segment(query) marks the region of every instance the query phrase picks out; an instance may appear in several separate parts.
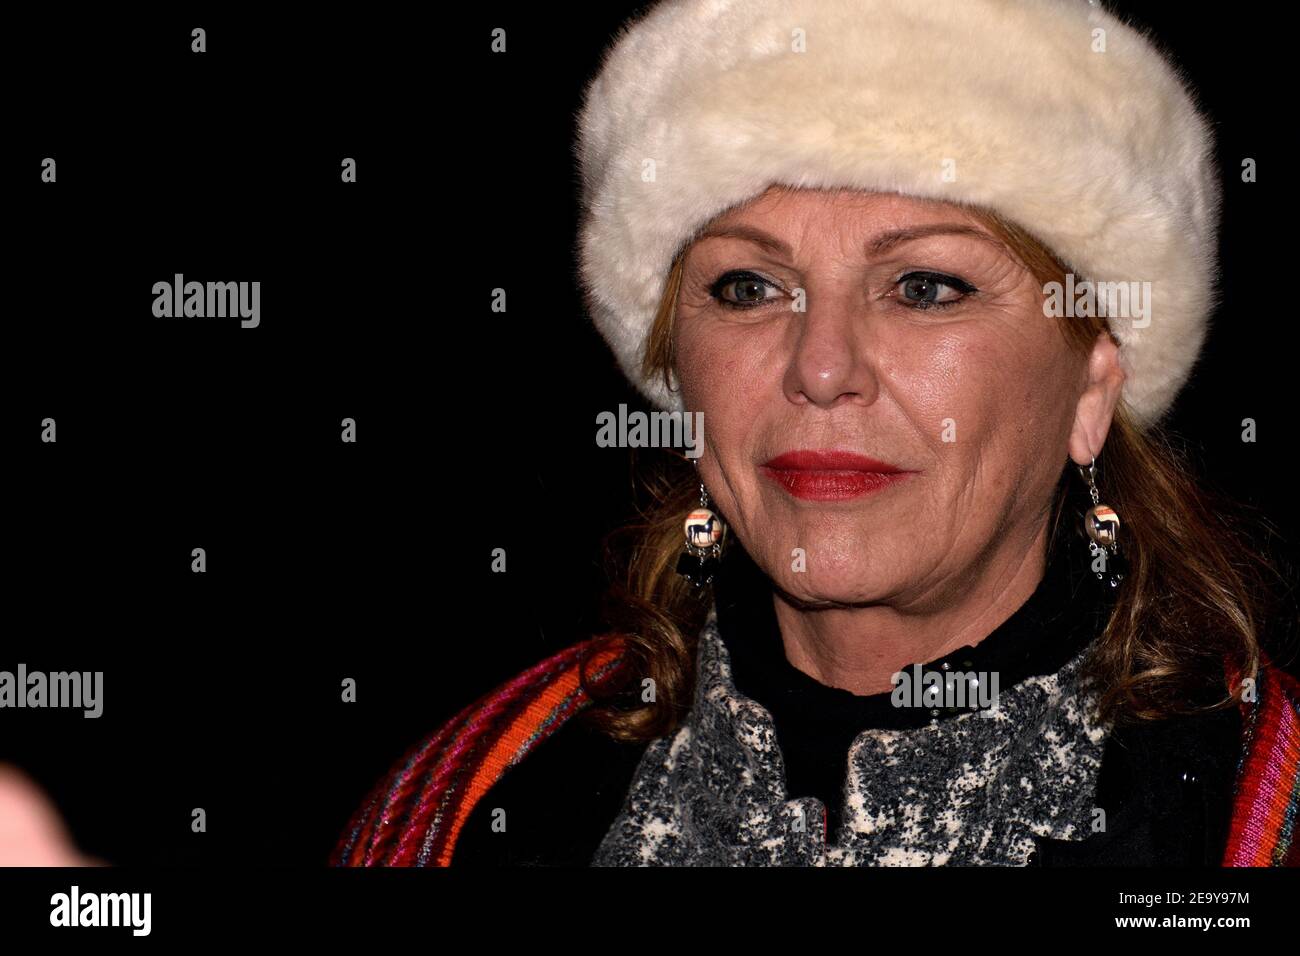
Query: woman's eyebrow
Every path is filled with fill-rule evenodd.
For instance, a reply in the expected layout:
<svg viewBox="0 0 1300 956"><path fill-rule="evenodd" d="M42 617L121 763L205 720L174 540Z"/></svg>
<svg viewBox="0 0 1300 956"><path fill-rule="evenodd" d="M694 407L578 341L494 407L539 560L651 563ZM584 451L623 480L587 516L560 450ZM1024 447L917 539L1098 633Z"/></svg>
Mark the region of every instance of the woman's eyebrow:
<svg viewBox="0 0 1300 956"><path fill-rule="evenodd" d="M964 223L936 223L892 230L877 235L868 242L866 248L871 255L879 255L907 242L939 234L951 234L964 235L983 240L1001 250L1002 244L987 232ZM790 245L756 227L738 224L712 228L700 234L696 241L712 238L732 238L750 241L786 258L792 255Z"/></svg>
<svg viewBox="0 0 1300 956"><path fill-rule="evenodd" d="M714 227L700 234L696 241L700 241L710 238L735 238L753 242L779 255L787 258L791 257L791 249L789 245L773 236L757 228L744 225L731 225Z"/></svg>
<svg viewBox="0 0 1300 956"><path fill-rule="evenodd" d="M866 246L871 255L878 255L904 243L938 234L953 234L964 235L983 240L1001 249L1001 244L995 238L985 231L963 223L937 223L928 225L892 230L881 234L873 238Z"/></svg>

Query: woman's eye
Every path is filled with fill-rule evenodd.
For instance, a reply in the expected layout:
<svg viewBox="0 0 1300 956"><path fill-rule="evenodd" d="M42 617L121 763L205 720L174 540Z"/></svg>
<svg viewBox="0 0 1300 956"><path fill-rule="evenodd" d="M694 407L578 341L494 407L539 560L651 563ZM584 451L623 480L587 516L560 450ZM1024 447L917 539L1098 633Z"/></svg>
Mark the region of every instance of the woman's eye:
<svg viewBox="0 0 1300 956"><path fill-rule="evenodd" d="M902 277L895 285L903 302L910 308L919 309L939 309L956 305L969 294L979 290L964 281L955 277L936 273L914 272Z"/></svg>
<svg viewBox="0 0 1300 956"><path fill-rule="evenodd" d="M720 277L710 288L710 294L723 305L735 308L750 308L761 304L768 299L777 297L781 293L772 283L757 274L748 272L729 272ZM777 295L769 296L764 294L768 290L773 290Z"/></svg>

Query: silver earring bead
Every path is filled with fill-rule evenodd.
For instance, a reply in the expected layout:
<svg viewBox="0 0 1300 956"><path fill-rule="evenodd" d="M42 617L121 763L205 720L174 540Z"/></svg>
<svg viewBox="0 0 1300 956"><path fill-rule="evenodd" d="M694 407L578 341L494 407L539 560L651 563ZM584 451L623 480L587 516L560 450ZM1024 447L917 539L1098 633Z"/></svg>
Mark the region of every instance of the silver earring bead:
<svg viewBox="0 0 1300 956"><path fill-rule="evenodd" d="M1112 588L1117 588L1127 572L1126 563L1120 554L1118 541L1120 522L1117 512L1111 507L1102 503L1096 480L1096 459L1093 455L1089 467L1077 466L1087 484L1092 506L1084 515L1084 530L1089 540L1090 564L1095 576Z"/></svg>

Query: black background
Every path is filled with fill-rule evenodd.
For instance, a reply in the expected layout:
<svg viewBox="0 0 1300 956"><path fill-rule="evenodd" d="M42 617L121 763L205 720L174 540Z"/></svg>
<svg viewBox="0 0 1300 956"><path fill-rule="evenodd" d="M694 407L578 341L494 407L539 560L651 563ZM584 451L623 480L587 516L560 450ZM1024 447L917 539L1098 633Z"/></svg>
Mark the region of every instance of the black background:
<svg viewBox="0 0 1300 956"><path fill-rule="evenodd" d="M519 3L420 13L307 10L281 20L214 7L100 16L53 12L10 24L3 190L8 244L3 349L7 601L0 669L105 671L102 718L55 709L0 713L0 759L23 767L54 797L82 850L118 864L321 864L362 795L406 748L494 684L593 632L601 582L600 539L629 515L630 452L595 447L596 413L638 403L583 314L576 277L577 170L572 151L580 93L614 30L640 4L609 2L578 8ZM1189 15L1183 4L1124 3L1183 64L1215 121L1226 194L1222 236L1225 297L1200 364L1168 423L1188 441L1208 483L1262 510L1293 550L1300 529L1293 490L1295 318L1275 226L1290 198L1259 24L1251 17ZM154 319L151 286L180 272L190 281L262 281L261 327L243 330L236 320ZM57 419L58 444L40 443L40 419ZM508 54L490 53L490 30L508 30ZM1258 160L1260 182L1240 182L1242 158ZM358 183L340 183L342 157L357 159ZM207 549L207 574L190 573L191 548ZM43 157L58 160L58 183L39 182ZM341 418L357 419L357 444L339 441ZM207 29L207 53L190 53L192 27ZM1240 442L1242 418L1258 421L1258 443ZM341 703L340 681L357 679L358 703ZM490 572L494 547L507 549L508 573ZM207 833L190 832L192 808L207 810ZM491 292L506 288L509 311L491 312Z"/></svg>

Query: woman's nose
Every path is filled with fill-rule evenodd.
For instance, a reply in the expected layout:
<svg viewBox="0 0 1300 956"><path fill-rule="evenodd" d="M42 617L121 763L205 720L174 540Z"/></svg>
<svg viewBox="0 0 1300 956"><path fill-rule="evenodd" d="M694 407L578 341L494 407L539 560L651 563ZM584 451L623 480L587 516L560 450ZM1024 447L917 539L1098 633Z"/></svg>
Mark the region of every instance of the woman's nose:
<svg viewBox="0 0 1300 956"><path fill-rule="evenodd" d="M848 402L867 404L874 401L877 389L876 374L872 364L871 322L860 297L823 295L818 298L808 297L806 311L795 314L795 340L784 383L787 398L796 403L809 403L828 408Z"/></svg>

